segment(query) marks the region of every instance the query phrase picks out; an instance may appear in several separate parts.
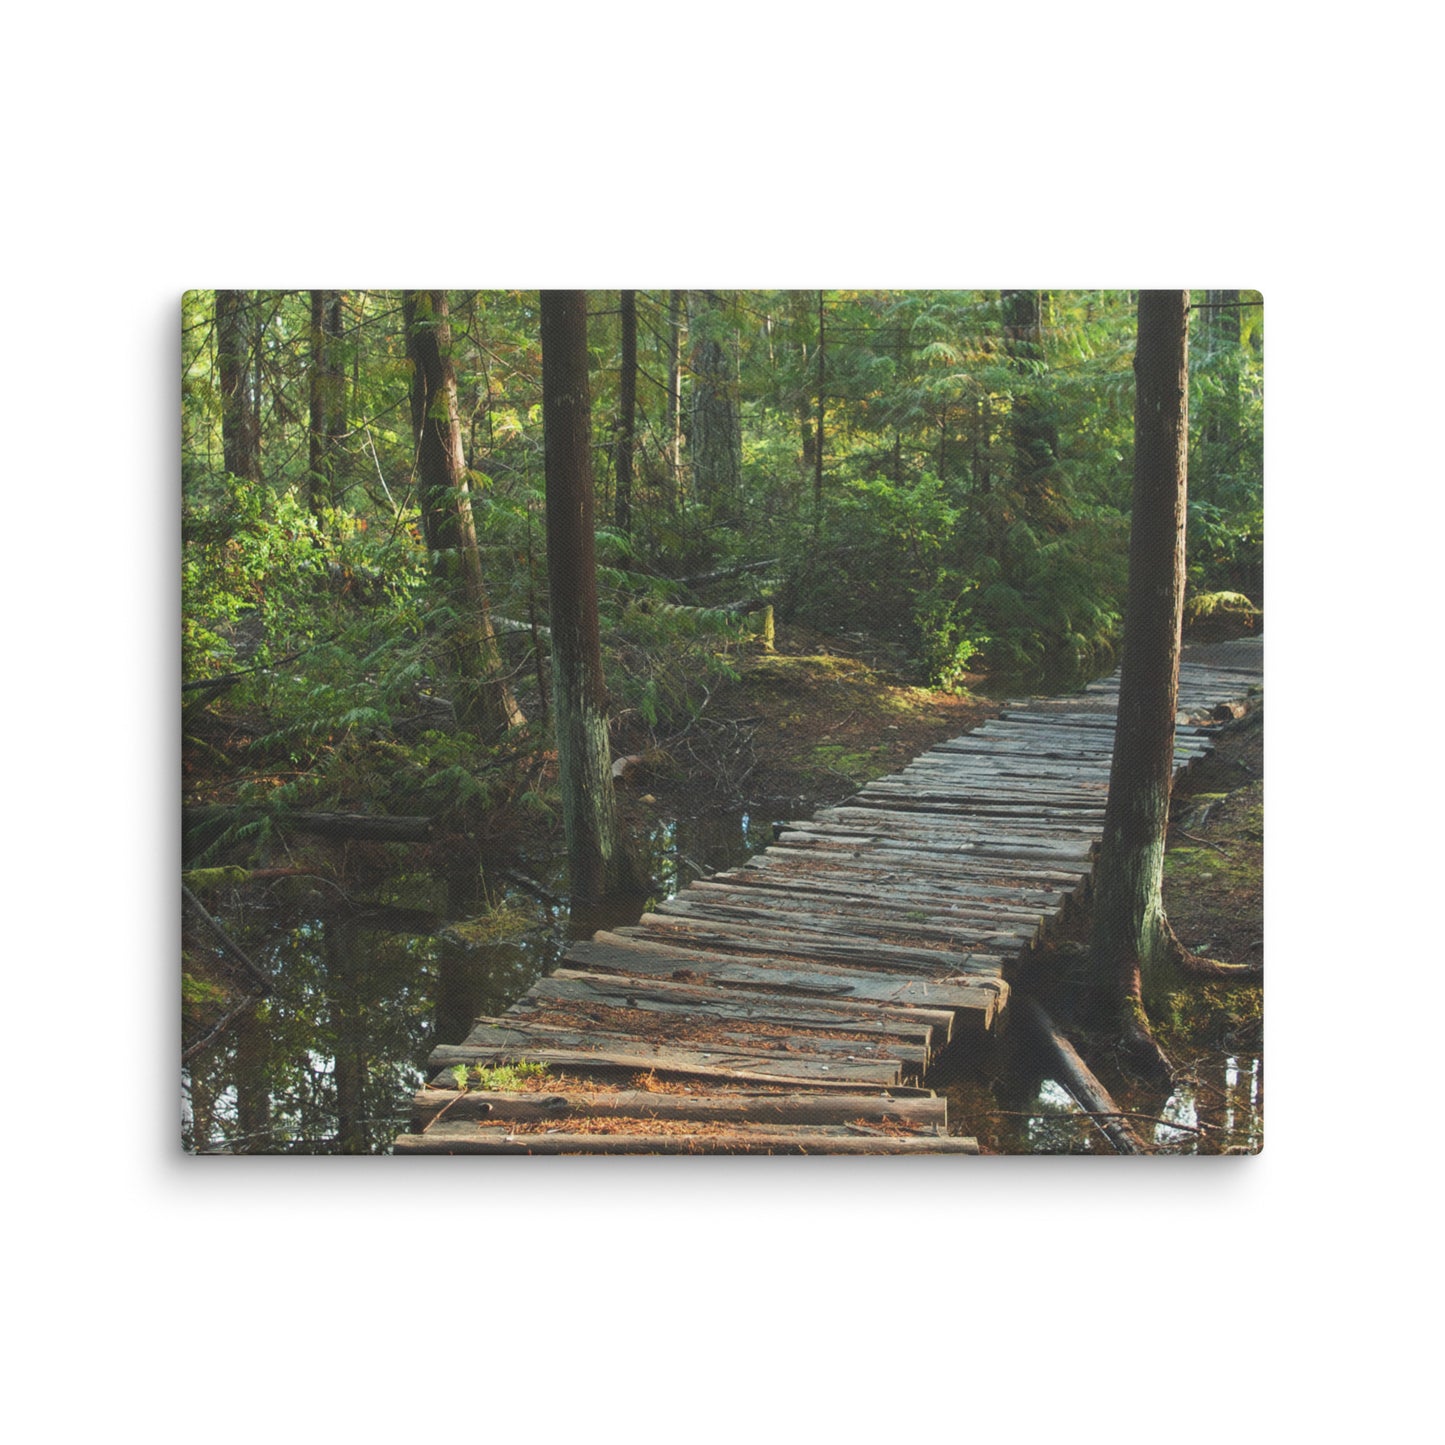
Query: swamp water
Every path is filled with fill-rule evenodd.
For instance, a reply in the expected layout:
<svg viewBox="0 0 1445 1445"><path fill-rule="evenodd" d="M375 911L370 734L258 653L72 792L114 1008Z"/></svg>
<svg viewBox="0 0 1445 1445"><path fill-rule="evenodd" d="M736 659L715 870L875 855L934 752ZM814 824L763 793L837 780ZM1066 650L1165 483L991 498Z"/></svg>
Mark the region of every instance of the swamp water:
<svg viewBox="0 0 1445 1445"><path fill-rule="evenodd" d="M948 1096L950 1120L960 1120L987 1153L1018 1155L1117 1155L1098 1121L1086 1113L1064 1086L1030 1062L1021 1049L1019 1058L1004 1058L1000 1074L984 1082L960 1080L935 1085ZM1258 1055L1238 1054L1197 1062L1191 1070L1192 1082L1179 1082L1164 1102L1141 1091L1116 1091L1115 1102L1137 1134L1158 1154L1230 1154L1259 1152L1263 1143L1263 1061ZM1005 1048L995 1052L995 1060L1009 1051Z"/></svg>
<svg viewBox="0 0 1445 1445"><path fill-rule="evenodd" d="M635 921L649 900L634 898L608 908L573 909L567 897L565 861L554 859L523 865L461 910L456 907L456 880L439 873L397 871L371 892L368 902L347 900L323 878L280 878L268 891L229 908L213 904L221 926L277 983L277 993L234 1022L183 1066L183 1146L197 1153L385 1153L409 1124L412 1095L427 1079L425 1060L438 1044L462 1042L477 1016L498 1015L558 964L569 942ZM746 811L732 810L661 822L649 833L644 858L662 900L698 876L738 864L771 841L770 824ZM533 887L513 881L524 873Z"/></svg>

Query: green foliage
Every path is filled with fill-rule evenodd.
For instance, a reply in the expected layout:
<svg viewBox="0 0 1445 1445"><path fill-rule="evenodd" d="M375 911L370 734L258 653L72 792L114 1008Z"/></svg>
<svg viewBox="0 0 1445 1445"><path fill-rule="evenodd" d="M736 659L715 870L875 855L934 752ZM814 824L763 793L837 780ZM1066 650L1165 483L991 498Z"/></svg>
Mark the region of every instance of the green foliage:
<svg viewBox="0 0 1445 1445"><path fill-rule="evenodd" d="M630 529L612 526L620 328L605 295L590 309L600 595L605 669L615 717L634 716L661 739L693 726L749 641L747 619L728 607L761 595L786 620L871 636L901 649L934 684L959 687L970 671L1108 665L1123 604L1132 445L1134 298L1131 292L827 291L821 296L827 355L819 368L819 293L754 291L693 298L691 330L681 334L681 448L675 455L666 410L672 310L667 292L639 292L639 408ZM257 344L253 380L260 398L263 484L224 475L211 292L188 292L183 303L183 666L188 681L241 675L225 693L188 694L246 720L246 774L233 793L268 808L348 802L379 808L483 814L511 803L550 817L550 801L535 785L510 786L497 753L457 727L453 644L474 625L444 558L428 557L418 530L406 347L396 293L346 291L338 350L346 379L346 418L324 497L309 470L309 387L315 354L307 292L245 292ZM528 631L548 625L537 295L529 292L451 293L453 360L485 584L494 616L508 619L501 650L527 714L541 719L545 679ZM1251 306L1195 315L1191 353L1190 582L1194 593L1257 596L1262 556L1262 320ZM742 425L741 478L728 496L700 497L694 450L695 351L704 342L720 350ZM710 588L672 580L779 557L776 570L736 572ZM824 422L822 508L813 501L820 384ZM246 825L258 845L268 837L266 818Z"/></svg>
<svg viewBox="0 0 1445 1445"><path fill-rule="evenodd" d="M527 1080L546 1078L549 1066L542 1063L520 1060L513 1063L493 1066L459 1064L449 1070L458 1090L467 1092L473 1085L483 1091L518 1091Z"/></svg>
<svg viewBox="0 0 1445 1445"><path fill-rule="evenodd" d="M182 998L185 1005L197 1008L211 1007L223 1004L228 996L226 990L216 982L203 978L199 978L187 971L182 972Z"/></svg>

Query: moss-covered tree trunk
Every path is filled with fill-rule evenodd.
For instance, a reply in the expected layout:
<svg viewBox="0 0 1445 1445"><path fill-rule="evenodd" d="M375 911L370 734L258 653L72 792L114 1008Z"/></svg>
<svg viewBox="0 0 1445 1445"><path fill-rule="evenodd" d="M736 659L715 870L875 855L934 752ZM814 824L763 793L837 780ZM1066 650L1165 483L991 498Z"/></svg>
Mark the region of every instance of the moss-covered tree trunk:
<svg viewBox="0 0 1445 1445"><path fill-rule="evenodd" d="M506 680L490 616L464 460L447 297L445 291L407 291L403 293L403 312L409 356L412 362L411 410L417 453L418 492L424 533L438 578L457 593L463 616L452 640L453 661L459 682L458 715L462 722L479 727L485 737L492 738L525 721Z"/></svg>
<svg viewBox="0 0 1445 1445"><path fill-rule="evenodd" d="M594 495L587 346L586 292L545 290L541 294L542 373L548 565L551 608L553 709L572 890L575 900L589 903L634 889L638 880L617 820L607 723L608 698L601 661L594 531Z"/></svg>
<svg viewBox="0 0 1445 1445"><path fill-rule="evenodd" d="M218 376L220 389L223 460L226 472L250 482L260 482L260 420L259 397L252 370L257 346L254 300L243 291L219 290L215 292Z"/></svg>
<svg viewBox="0 0 1445 1445"><path fill-rule="evenodd" d="M1125 1037L1146 1057L1156 1056L1144 1006L1172 983L1173 943L1162 901L1163 864L1171 788L1185 571L1188 417L1188 291L1140 292L1136 357L1135 451L1128 582L1118 714L1103 837L1097 865L1092 947L1096 970L1119 1004Z"/></svg>
<svg viewBox="0 0 1445 1445"><path fill-rule="evenodd" d="M311 512L319 518L327 508L337 506L336 478L340 449L346 426L346 381L340 354L342 330L342 293L334 290L313 290L310 294L311 316L311 345L309 403L309 455L307 499Z"/></svg>

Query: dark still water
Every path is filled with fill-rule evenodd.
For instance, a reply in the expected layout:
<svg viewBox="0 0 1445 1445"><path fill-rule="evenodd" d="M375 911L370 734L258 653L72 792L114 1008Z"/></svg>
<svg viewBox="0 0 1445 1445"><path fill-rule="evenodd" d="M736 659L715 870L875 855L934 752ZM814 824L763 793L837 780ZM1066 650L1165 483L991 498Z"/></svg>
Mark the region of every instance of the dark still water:
<svg viewBox="0 0 1445 1445"><path fill-rule="evenodd" d="M488 895L457 904L456 880L442 874L398 871L359 901L320 877L284 877L269 885L206 900L232 940L276 983L276 993L244 1011L183 1065L182 1126L184 1148L197 1153L385 1153L409 1123L411 1096L426 1079L425 1060L437 1044L462 1042L477 1016L500 1014L559 962L569 940L635 921L649 900L638 898L607 910L573 910L565 895L565 864L551 859L488 881ZM771 841L768 823L738 810L660 823L649 836L647 860L662 899L699 875L741 862ZM210 947L215 941L200 928L191 947Z"/></svg>

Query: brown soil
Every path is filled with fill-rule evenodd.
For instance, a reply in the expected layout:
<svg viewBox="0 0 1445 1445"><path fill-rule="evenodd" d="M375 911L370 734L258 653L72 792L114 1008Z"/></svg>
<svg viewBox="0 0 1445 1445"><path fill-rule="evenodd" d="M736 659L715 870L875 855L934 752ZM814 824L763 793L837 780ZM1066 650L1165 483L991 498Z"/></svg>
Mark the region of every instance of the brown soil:
<svg viewBox="0 0 1445 1445"><path fill-rule="evenodd" d="M753 653L740 659L741 679L718 693L701 719L659 753L642 753L642 764L628 773L618 795L626 821L641 828L659 816L694 815L713 809L750 805L774 816L807 812L853 794L867 780L901 769L916 755L977 725L997 709L994 703L966 691L954 693L910 686L879 656L800 627L778 626L775 653Z"/></svg>

